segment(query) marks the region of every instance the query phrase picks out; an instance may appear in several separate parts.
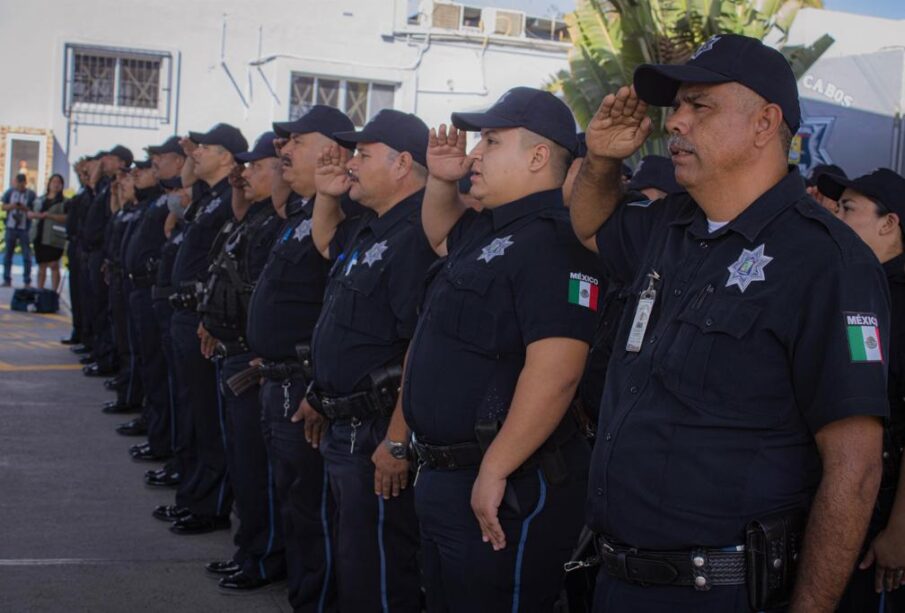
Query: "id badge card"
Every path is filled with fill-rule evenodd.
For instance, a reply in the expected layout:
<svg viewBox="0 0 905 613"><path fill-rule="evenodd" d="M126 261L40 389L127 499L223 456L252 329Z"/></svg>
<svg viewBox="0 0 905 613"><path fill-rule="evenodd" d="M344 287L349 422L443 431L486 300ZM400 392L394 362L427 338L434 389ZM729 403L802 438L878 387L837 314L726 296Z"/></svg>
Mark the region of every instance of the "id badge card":
<svg viewBox="0 0 905 613"><path fill-rule="evenodd" d="M626 346L626 351L636 353L640 353L656 300L657 292L655 286L656 281L661 277L654 271L648 274L649 282L647 288L640 294L638 303L633 318Z"/></svg>

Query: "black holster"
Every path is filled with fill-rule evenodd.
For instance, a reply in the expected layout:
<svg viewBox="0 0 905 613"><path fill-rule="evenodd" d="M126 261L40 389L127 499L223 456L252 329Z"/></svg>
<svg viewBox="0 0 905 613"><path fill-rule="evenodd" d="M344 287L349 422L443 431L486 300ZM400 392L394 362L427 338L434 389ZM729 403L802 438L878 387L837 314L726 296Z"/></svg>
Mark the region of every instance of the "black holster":
<svg viewBox="0 0 905 613"><path fill-rule="evenodd" d="M791 598L797 568L797 564L803 541L807 518L807 512L800 509L779 513L751 521L746 528L746 581L750 606L753 612L786 606Z"/></svg>

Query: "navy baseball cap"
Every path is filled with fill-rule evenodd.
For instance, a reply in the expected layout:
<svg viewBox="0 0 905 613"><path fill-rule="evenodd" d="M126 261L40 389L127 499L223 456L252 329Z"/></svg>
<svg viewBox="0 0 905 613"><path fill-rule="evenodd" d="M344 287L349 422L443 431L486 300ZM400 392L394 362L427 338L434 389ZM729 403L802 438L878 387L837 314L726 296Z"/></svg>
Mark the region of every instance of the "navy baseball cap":
<svg viewBox="0 0 905 613"><path fill-rule="evenodd" d="M149 169L153 166L151 160L144 160L140 161L134 161L134 168L140 170L144 170Z"/></svg>
<svg viewBox="0 0 905 613"><path fill-rule="evenodd" d="M258 137L252 150L246 153L238 153L234 156L237 161L245 163L252 162L272 157L275 158L277 155L274 147L273 142L277 136L273 131L263 133Z"/></svg>
<svg viewBox="0 0 905 613"><path fill-rule="evenodd" d="M169 190L179 189L182 188L182 182L181 177L177 175L177 176L167 179L160 180L159 182L162 188Z"/></svg>
<svg viewBox="0 0 905 613"><path fill-rule="evenodd" d="M890 212L898 215L900 225L905 233L905 178L890 169L880 168L871 173L854 179L850 179L829 174L822 175L818 180L818 190L830 198L839 200L846 188L860 193L875 201Z"/></svg>
<svg viewBox="0 0 905 613"><path fill-rule="evenodd" d="M819 179L822 175L827 174L833 175L838 177L847 178L847 175L842 168L837 165L831 164L819 164L814 167L806 180L806 184L810 187L816 186Z"/></svg>
<svg viewBox="0 0 905 613"><path fill-rule="evenodd" d="M189 138L198 145L217 145L221 146L234 155L246 151L248 147L248 142L238 129L231 125L224 123L218 123L205 133L195 132L189 132Z"/></svg>
<svg viewBox="0 0 905 613"><path fill-rule="evenodd" d="M550 92L528 87L515 87L505 93L485 112L462 113L458 112L452 114L452 122L455 127L467 131L478 131L491 128L524 128L548 139L565 148L574 156L578 150L578 138L575 131L575 121L571 111L566 104Z"/></svg>
<svg viewBox="0 0 905 613"><path fill-rule="evenodd" d="M793 134L797 132L801 120L797 83L789 63L780 52L765 45L757 39L735 34L721 34L712 37L697 49L686 63L681 65L655 64L644 64L635 69L633 81L638 96L647 103L657 106L672 106L681 83L717 84L736 82L754 91L771 103L777 104L781 108L784 119Z"/></svg>
<svg viewBox="0 0 905 613"><path fill-rule="evenodd" d="M302 116L293 121L285 122L273 122L273 129L278 137L286 138L294 134L303 134L316 132L336 141L334 134L341 132L354 131L354 125L350 118L338 109L324 105L315 105ZM350 146L343 144L350 149L354 149L354 145Z"/></svg>
<svg viewBox="0 0 905 613"><path fill-rule="evenodd" d="M172 136L166 140L162 145L150 146L146 148L149 155L159 155L167 153L174 153L179 155L185 157L185 153L180 144L180 138L177 136Z"/></svg>
<svg viewBox="0 0 905 613"><path fill-rule="evenodd" d="M124 162L127 168L133 163L134 157L130 149L122 145L117 145L109 150L102 153L102 157L108 155L115 156Z"/></svg>
<svg viewBox="0 0 905 613"><path fill-rule="evenodd" d="M333 138L348 148L354 148L356 144L376 142L382 143L399 152L409 152L414 160L423 166L426 166L426 152L429 135L429 130L426 124L415 115L395 110L387 109L381 111L359 131L346 131L334 133Z"/></svg>
<svg viewBox="0 0 905 613"><path fill-rule="evenodd" d="M636 191L647 188L656 188L668 194L679 193L685 191L677 182L675 178L675 169L671 160L663 156L655 155L649 155L642 158L636 167L627 188Z"/></svg>

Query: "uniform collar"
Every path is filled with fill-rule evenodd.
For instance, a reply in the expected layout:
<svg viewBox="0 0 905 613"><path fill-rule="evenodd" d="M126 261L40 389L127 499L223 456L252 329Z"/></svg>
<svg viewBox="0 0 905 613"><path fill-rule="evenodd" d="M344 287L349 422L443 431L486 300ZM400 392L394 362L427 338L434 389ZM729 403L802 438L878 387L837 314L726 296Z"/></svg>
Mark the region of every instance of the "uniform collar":
<svg viewBox="0 0 905 613"><path fill-rule="evenodd" d="M268 207L273 208L272 199L269 197L265 198L265 199L252 203L249 208L245 215L244 219L250 219L255 216L264 209Z"/></svg>
<svg viewBox="0 0 905 613"><path fill-rule="evenodd" d="M422 189L400 201L395 205L381 217L375 217L368 222L368 226L377 238L381 238L392 228L418 210L421 205L424 194L424 189Z"/></svg>
<svg viewBox="0 0 905 613"><path fill-rule="evenodd" d="M762 230L778 215L806 195L805 184L797 168L793 167L782 179L758 198L737 217L721 229L711 234L708 229L707 218L703 211L690 197L689 204L671 225L690 225L688 233L697 238L714 238L731 231L741 234L750 242L754 242Z"/></svg>
<svg viewBox="0 0 905 613"><path fill-rule="evenodd" d="M892 281L901 282L905 281L905 253L903 253L884 263L883 267L888 279Z"/></svg>
<svg viewBox="0 0 905 613"><path fill-rule="evenodd" d="M511 202L489 210L494 229L498 230L516 220L531 214L535 214L548 207L564 207L561 189L552 189L533 193Z"/></svg>
<svg viewBox="0 0 905 613"><path fill-rule="evenodd" d="M213 198L223 194L225 190L229 187L228 180L229 182L229 176L225 177L215 184L211 186L209 186L207 194L208 194Z"/></svg>

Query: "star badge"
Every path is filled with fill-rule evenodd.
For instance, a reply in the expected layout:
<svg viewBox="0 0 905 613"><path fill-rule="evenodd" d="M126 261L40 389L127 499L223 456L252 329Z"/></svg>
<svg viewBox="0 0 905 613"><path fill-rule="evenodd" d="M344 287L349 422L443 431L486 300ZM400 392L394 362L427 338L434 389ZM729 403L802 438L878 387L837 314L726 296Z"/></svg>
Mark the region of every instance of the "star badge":
<svg viewBox="0 0 905 613"><path fill-rule="evenodd" d="M512 234L501 238L496 238L488 245L482 248L482 254L476 259L488 263L493 259L504 254L507 248L514 244L511 240Z"/></svg>
<svg viewBox="0 0 905 613"><path fill-rule="evenodd" d="M300 224L296 227L292 236L296 240L300 242L306 238L311 235L312 221L311 219L306 219Z"/></svg>
<svg viewBox="0 0 905 613"><path fill-rule="evenodd" d="M386 240L376 243L365 253L362 262L370 267L375 263L381 260L384 252L388 249Z"/></svg>
<svg viewBox="0 0 905 613"><path fill-rule="evenodd" d="M202 214L210 214L218 208L221 203L221 199L218 197L212 200L204 209Z"/></svg>
<svg viewBox="0 0 905 613"><path fill-rule="evenodd" d="M753 250L743 249L737 261L728 267L730 274L726 284L726 288L736 284L739 288L740 292L744 293L750 283L757 281L765 281L764 268L774 259L764 254L765 245L762 244Z"/></svg>

